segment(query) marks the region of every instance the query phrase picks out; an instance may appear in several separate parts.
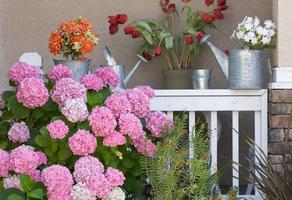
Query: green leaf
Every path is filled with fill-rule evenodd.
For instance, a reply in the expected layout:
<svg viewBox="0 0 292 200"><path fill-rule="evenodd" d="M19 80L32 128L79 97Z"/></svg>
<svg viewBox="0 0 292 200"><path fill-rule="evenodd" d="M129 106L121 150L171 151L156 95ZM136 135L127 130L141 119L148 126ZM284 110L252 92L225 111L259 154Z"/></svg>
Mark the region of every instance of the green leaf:
<svg viewBox="0 0 292 200"><path fill-rule="evenodd" d="M41 108L37 108L32 111L33 112L33 116L35 119L39 119L45 115L45 111Z"/></svg>
<svg viewBox="0 0 292 200"><path fill-rule="evenodd" d="M53 139L51 139L49 147L49 150L52 152L50 153L54 153L57 152L58 148L58 141Z"/></svg>
<svg viewBox="0 0 292 200"><path fill-rule="evenodd" d="M25 107L17 101L17 100L16 96L11 96L8 101L8 105L9 107L12 111L13 116L18 119L21 120L19 119L24 119L28 117L29 115L29 109Z"/></svg>
<svg viewBox="0 0 292 200"><path fill-rule="evenodd" d="M10 97L15 96L15 92L11 91L4 91L2 94L2 99L7 102Z"/></svg>
<svg viewBox="0 0 292 200"><path fill-rule="evenodd" d="M90 128L89 121L85 121L78 123L77 128L77 129L90 130Z"/></svg>
<svg viewBox="0 0 292 200"><path fill-rule="evenodd" d="M132 168L135 164L135 160L130 159L129 157L125 157L122 162L124 166L128 168Z"/></svg>
<svg viewBox="0 0 292 200"><path fill-rule="evenodd" d="M58 110L58 105L50 99L49 99L43 107L44 110L47 111L51 111Z"/></svg>
<svg viewBox="0 0 292 200"><path fill-rule="evenodd" d="M1 139L0 142L0 149L5 149L7 147L8 143L8 141L6 140Z"/></svg>
<svg viewBox="0 0 292 200"><path fill-rule="evenodd" d="M8 200L25 200L25 198L24 197L19 195L20 194L14 194L14 193L10 195L9 196L7 199Z"/></svg>
<svg viewBox="0 0 292 200"><path fill-rule="evenodd" d="M14 81L10 80L9 81L9 86L14 87L18 86L17 85Z"/></svg>
<svg viewBox="0 0 292 200"><path fill-rule="evenodd" d="M23 174L20 176L20 180L21 186L25 192L29 192L32 188L33 184L34 186L35 181L30 178L29 176Z"/></svg>
<svg viewBox="0 0 292 200"><path fill-rule="evenodd" d="M168 32L160 32L159 35L159 39L162 40L160 41L165 40L163 39L172 35Z"/></svg>
<svg viewBox="0 0 292 200"><path fill-rule="evenodd" d="M152 29L146 21L139 20L135 22L135 24L137 28L141 28L144 29L150 33L152 33Z"/></svg>
<svg viewBox="0 0 292 200"><path fill-rule="evenodd" d="M48 138L40 134L36 136L35 140L36 144L40 146L41 147L48 147L50 144L50 138Z"/></svg>
<svg viewBox="0 0 292 200"><path fill-rule="evenodd" d="M71 157L72 156L72 152L69 150L67 146L61 146L63 147L59 150L58 155L58 160L60 161L64 161Z"/></svg>
<svg viewBox="0 0 292 200"><path fill-rule="evenodd" d="M88 104L92 107L94 107L103 103L104 99L103 94L100 92L98 92L90 90L88 91L87 92L87 100Z"/></svg>
<svg viewBox="0 0 292 200"><path fill-rule="evenodd" d="M165 39L165 46L168 50L169 49L173 48L173 37L171 36L166 38Z"/></svg>
<svg viewBox="0 0 292 200"><path fill-rule="evenodd" d="M42 200L44 199L44 191L40 188L38 188L28 193L28 197L29 197Z"/></svg>
<svg viewBox="0 0 292 200"><path fill-rule="evenodd" d="M151 34L147 32L142 32L143 37L144 37L148 44L149 43L151 45L153 45L153 42Z"/></svg>
<svg viewBox="0 0 292 200"><path fill-rule="evenodd" d="M23 192L18 189L14 188L10 188L5 190L4 189L1 193L0 191L0 200L6 200L8 199L10 195L15 194L21 197L23 197L23 200L25 196L24 196ZM13 200L15 200L14 198Z"/></svg>
<svg viewBox="0 0 292 200"><path fill-rule="evenodd" d="M10 128L10 123L6 121L1 121L0 124L0 135L6 136Z"/></svg>

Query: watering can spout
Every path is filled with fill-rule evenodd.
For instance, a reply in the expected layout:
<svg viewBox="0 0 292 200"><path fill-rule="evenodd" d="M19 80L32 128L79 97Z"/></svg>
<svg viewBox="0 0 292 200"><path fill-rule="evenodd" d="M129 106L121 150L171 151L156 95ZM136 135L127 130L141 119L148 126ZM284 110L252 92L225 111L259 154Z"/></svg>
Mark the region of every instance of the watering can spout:
<svg viewBox="0 0 292 200"><path fill-rule="evenodd" d="M130 80L132 76L135 72L141 63L142 62L148 63L147 62L147 61L143 56L139 55L137 55L137 56L139 60L135 66L133 68L124 79L123 81L124 85L127 85L128 81Z"/></svg>
<svg viewBox="0 0 292 200"><path fill-rule="evenodd" d="M201 42L202 44L205 43L208 45L216 59L220 67L223 72L226 79L227 81L228 79L228 67L229 63L228 61L229 59L227 55L220 49L215 46L210 40L211 35L205 35L204 38L202 38Z"/></svg>

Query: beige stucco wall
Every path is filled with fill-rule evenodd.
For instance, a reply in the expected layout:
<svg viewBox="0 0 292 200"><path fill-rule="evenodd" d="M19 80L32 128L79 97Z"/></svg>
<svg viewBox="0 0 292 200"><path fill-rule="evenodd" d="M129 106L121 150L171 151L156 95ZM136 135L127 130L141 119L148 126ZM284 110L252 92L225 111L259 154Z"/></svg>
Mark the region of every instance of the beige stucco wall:
<svg viewBox="0 0 292 200"><path fill-rule="evenodd" d="M136 62L135 49L139 44L139 40L133 40L129 37L125 37L122 33L115 36L109 36L108 31L107 16L111 14L120 13L124 12L129 14L130 19L149 18L154 18L158 19L162 17L159 5L159 0L74 0L0 0L0 67L1 71L0 76L0 86L7 86L7 72L11 64L17 61L19 56L24 52L34 51L38 52L43 56L46 70L52 65L52 57L49 53L47 47L48 37L50 33L56 26L59 22L80 16L84 16L88 18L93 22L95 29L100 35L101 39L100 43L91 56L93 63L99 64L103 64L104 60L101 49L106 45L108 45L119 62L124 64L129 68ZM226 13L226 20L217 23L219 31L212 31L213 40L217 45L223 49L227 49L236 47L235 43L228 38L230 34L236 25L244 16L248 15L252 16L256 15L263 19L272 17L272 0L229 0L230 9ZM130 86L137 84L149 84L156 88L163 88L163 80L161 70L163 67L159 58L149 64L143 66L133 78L131 82ZM226 86L226 82L222 80L223 77L208 49L204 49L200 57L192 61L194 66L202 66L209 67L214 69L213 83L211 84L216 88L221 88ZM193 0L192 7L203 7L203 0ZM174 0L178 2L181 0Z"/></svg>

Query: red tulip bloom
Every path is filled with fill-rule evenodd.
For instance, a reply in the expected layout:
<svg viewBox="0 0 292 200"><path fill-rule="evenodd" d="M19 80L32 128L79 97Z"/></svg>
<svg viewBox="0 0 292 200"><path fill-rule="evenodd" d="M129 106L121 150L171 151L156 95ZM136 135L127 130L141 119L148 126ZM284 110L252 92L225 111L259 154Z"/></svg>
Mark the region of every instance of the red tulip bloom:
<svg viewBox="0 0 292 200"><path fill-rule="evenodd" d="M228 57L229 55L229 50L224 50L224 52Z"/></svg>
<svg viewBox="0 0 292 200"><path fill-rule="evenodd" d="M108 22L111 24L118 24L118 21L116 16L108 16Z"/></svg>
<svg viewBox="0 0 292 200"><path fill-rule="evenodd" d="M214 18L220 20L224 19L224 15L219 11L215 9L213 15Z"/></svg>
<svg viewBox="0 0 292 200"><path fill-rule="evenodd" d="M212 5L214 2L214 0L205 0L205 4L208 6Z"/></svg>
<svg viewBox="0 0 292 200"><path fill-rule="evenodd" d="M132 33L132 38L136 38L141 36L141 32L137 30L134 30Z"/></svg>
<svg viewBox="0 0 292 200"><path fill-rule="evenodd" d="M197 32L195 36L198 41L201 41L205 35L203 32Z"/></svg>
<svg viewBox="0 0 292 200"><path fill-rule="evenodd" d="M225 6L226 4L226 0L217 0L217 6Z"/></svg>
<svg viewBox="0 0 292 200"><path fill-rule="evenodd" d="M217 8L219 11L223 11L228 9L229 6L225 5L221 6L218 6Z"/></svg>
<svg viewBox="0 0 292 200"><path fill-rule="evenodd" d="M202 20L209 24L211 24L215 19L213 16L208 13L204 12L202 12L201 15Z"/></svg>
<svg viewBox="0 0 292 200"><path fill-rule="evenodd" d="M111 35L113 35L118 32L119 28L117 24L111 24L109 27L109 31Z"/></svg>
<svg viewBox="0 0 292 200"><path fill-rule="evenodd" d="M160 56L162 51L162 48L159 46L155 48L153 54L156 56Z"/></svg>
<svg viewBox="0 0 292 200"><path fill-rule="evenodd" d="M134 27L132 26L128 26L124 28L125 35L126 34L132 34L134 30Z"/></svg>
<svg viewBox="0 0 292 200"><path fill-rule="evenodd" d="M186 45L190 45L193 44L193 37L191 35L187 35L186 37L185 35L185 43Z"/></svg>
<svg viewBox="0 0 292 200"><path fill-rule="evenodd" d="M128 18L127 14L119 14L115 17L117 18L117 22L120 24L122 24L127 23L125 22L129 19Z"/></svg>
<svg viewBox="0 0 292 200"><path fill-rule="evenodd" d="M192 0L182 0L183 3L187 3L191 1Z"/></svg>
<svg viewBox="0 0 292 200"><path fill-rule="evenodd" d="M162 0L160 1L162 6L166 6L169 2L169 0Z"/></svg>
<svg viewBox="0 0 292 200"><path fill-rule="evenodd" d="M150 61L152 59L152 55L146 52L143 52L143 56L146 60Z"/></svg>
<svg viewBox="0 0 292 200"><path fill-rule="evenodd" d="M163 8L163 13L164 11L167 15L168 14L174 11L176 7L177 6L173 3L171 4L166 8Z"/></svg>

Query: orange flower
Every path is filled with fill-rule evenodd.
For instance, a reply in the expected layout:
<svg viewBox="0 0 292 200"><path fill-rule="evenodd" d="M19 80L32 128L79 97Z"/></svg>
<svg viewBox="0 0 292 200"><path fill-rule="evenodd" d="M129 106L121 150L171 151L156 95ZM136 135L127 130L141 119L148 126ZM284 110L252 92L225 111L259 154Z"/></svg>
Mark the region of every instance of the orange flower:
<svg viewBox="0 0 292 200"><path fill-rule="evenodd" d="M90 38L86 38L81 45L81 52L85 54L87 53L91 53L93 49L94 45L94 44Z"/></svg>
<svg viewBox="0 0 292 200"><path fill-rule="evenodd" d="M82 43L86 38L84 34L80 34L78 35L72 35L71 38L71 42L73 43L77 42Z"/></svg>
<svg viewBox="0 0 292 200"><path fill-rule="evenodd" d="M78 27L79 31L84 32L88 31L92 31L93 29L92 23L87 19L85 18L79 17L76 21L76 23Z"/></svg>
<svg viewBox="0 0 292 200"><path fill-rule="evenodd" d="M60 54L62 46L62 37L60 33L58 32L52 32L49 39L49 48L51 53L55 55L56 55Z"/></svg>
<svg viewBox="0 0 292 200"><path fill-rule="evenodd" d="M73 21L69 21L67 22L66 22L59 24L58 29L59 31L64 32L70 34L75 33L79 31L78 26Z"/></svg>

